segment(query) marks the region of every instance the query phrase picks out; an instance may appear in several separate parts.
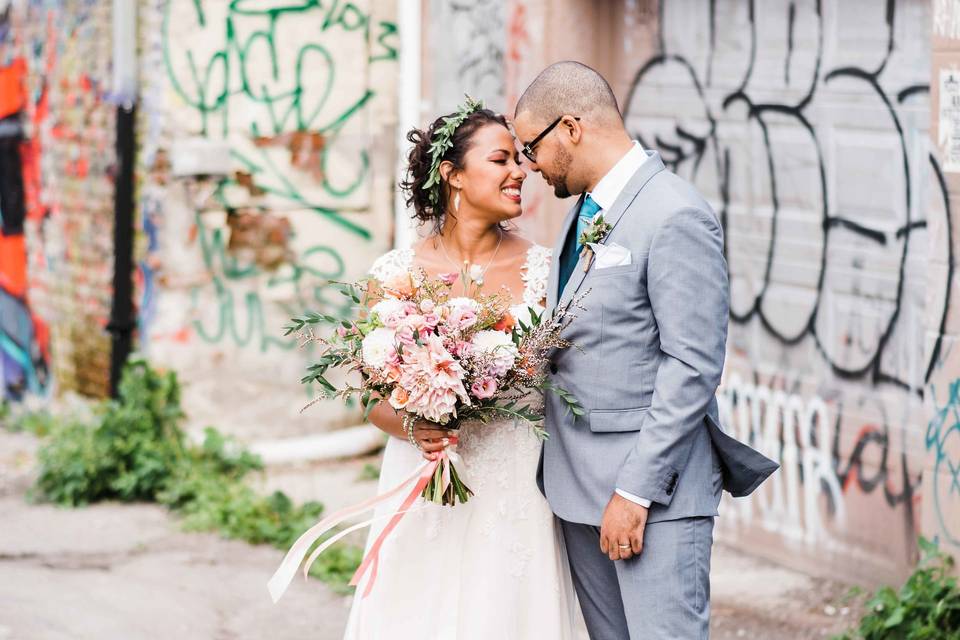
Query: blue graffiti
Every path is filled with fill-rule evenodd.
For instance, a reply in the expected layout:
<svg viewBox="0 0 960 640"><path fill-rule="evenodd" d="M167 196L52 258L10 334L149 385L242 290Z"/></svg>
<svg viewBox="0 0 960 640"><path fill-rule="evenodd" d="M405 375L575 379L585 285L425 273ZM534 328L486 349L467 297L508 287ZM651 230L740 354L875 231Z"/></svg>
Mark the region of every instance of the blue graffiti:
<svg viewBox="0 0 960 640"><path fill-rule="evenodd" d="M931 385L934 407L934 416L928 424L925 442L927 451L934 454L933 476L930 480L933 484L933 509L939 526L938 537L952 545L960 547L960 519L949 515L960 512L960 378L950 384L949 395L943 407L937 407L935 390Z"/></svg>

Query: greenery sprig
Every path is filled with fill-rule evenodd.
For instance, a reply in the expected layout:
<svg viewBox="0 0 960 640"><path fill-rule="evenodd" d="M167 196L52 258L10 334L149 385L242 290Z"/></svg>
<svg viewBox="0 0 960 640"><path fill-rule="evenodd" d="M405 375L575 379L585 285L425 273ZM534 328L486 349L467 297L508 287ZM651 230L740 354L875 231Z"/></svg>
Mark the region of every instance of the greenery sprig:
<svg viewBox="0 0 960 640"><path fill-rule="evenodd" d="M439 168L445 154L453 145L453 136L457 128L473 113L483 108L483 103L466 95L466 102L459 107L456 114L444 119L444 125L440 127L434 132L430 148L430 152L432 160L427 180L421 188L428 191L428 197L430 202L434 207L438 206L441 196L441 179Z"/></svg>

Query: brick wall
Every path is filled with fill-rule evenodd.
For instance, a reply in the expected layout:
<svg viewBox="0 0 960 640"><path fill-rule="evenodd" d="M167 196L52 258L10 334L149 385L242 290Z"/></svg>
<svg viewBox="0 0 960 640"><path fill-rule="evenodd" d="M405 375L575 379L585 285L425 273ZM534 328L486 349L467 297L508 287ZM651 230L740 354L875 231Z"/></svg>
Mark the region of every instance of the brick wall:
<svg viewBox="0 0 960 640"><path fill-rule="evenodd" d="M3 225L0 254L0 344L3 361L4 397L17 399L25 392L47 396L55 389L103 397L109 390L110 339L105 330L111 302L114 145L114 106L106 100L110 77L111 17L109 3L20 1L9 6L0 20L0 64L5 70L5 133L0 133L5 198L0 203ZM22 94L22 101L6 102L14 91Z"/></svg>

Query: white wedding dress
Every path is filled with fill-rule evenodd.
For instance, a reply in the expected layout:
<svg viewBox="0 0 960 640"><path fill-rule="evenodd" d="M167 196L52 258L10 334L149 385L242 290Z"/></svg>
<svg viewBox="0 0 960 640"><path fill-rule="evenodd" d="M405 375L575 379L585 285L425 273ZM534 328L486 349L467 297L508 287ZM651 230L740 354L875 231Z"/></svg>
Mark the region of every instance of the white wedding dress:
<svg viewBox="0 0 960 640"><path fill-rule="evenodd" d="M535 638L573 639L575 598L559 527L535 480L541 443L528 425L503 421L485 424L467 422L460 427L457 470L475 495L466 503L450 508L418 501L383 544L375 583L369 597L362 597L367 578L357 588L345 634L345 640L527 640ZM384 454L378 492L387 491L409 475L424 459L407 441L390 437ZM524 304L542 310L550 264L550 249L534 245L528 252L524 272ZM413 250L393 250L376 261L370 273L380 281L412 266ZM378 516L389 514L399 506L402 495L376 511ZM381 518L370 533L367 549L388 521Z"/></svg>

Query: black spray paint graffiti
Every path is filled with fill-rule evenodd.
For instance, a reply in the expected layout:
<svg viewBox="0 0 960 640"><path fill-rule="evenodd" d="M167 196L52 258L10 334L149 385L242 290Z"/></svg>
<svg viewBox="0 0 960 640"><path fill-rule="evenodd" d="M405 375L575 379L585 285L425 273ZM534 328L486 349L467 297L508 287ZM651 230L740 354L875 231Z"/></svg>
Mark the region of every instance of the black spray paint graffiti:
<svg viewBox="0 0 960 640"><path fill-rule="evenodd" d="M903 335L910 332L908 256L925 245L912 237L928 225L918 194L930 170L946 213L946 250L951 270L936 297L942 326L949 310L953 265L949 203L941 170L933 154L915 152L926 130L905 126L904 114L927 96L926 65L906 64L895 55L912 44L894 42L899 3L845 3L851 16L862 21L850 28L860 33L873 26L886 44L858 64L826 64L824 38L827 28L820 0L796 1L774 7L748 0L738 3L709 2L705 22L707 47L688 53L684 42L697 41L690 23L691 4L660 2L660 52L637 71L625 103L627 123L645 146L658 149L667 165L702 186L712 181L716 207L732 243L757 231L738 229L737 206L751 207L736 190L759 174L770 208L766 243L753 263L730 253L732 284L747 270L758 276L754 288L732 287L731 320L741 324L755 319L784 345L795 345L809 337L837 376L891 384L921 394L939 357L942 337L937 339L928 362L903 365L911 350L922 351L922 339ZM832 117L851 119L862 113L875 122L878 135L896 139L888 157L879 157L876 175L861 178L873 189L865 189L866 210L880 202L902 218L893 227L879 216L851 210L838 174L846 170L824 146L817 121L832 98L857 94L853 112ZM798 288L811 292L800 313L782 314L783 291L775 291L786 267L803 274ZM814 237L802 256L783 256L795 246L796 210L805 208L814 219ZM691 117L649 117L648 110L672 92L681 106L698 105ZM894 291L870 290L871 265L895 264ZM838 305L829 299L840 281L862 307L841 319L834 316ZM746 137L758 144L747 161L738 156L737 139ZM736 33L749 33L747 43L729 40ZM851 246L857 246L861 255L840 257ZM845 339L830 342L839 327ZM776 56L764 49L776 41ZM782 84L773 92L772 77ZM843 12L838 2L833 20Z"/></svg>

